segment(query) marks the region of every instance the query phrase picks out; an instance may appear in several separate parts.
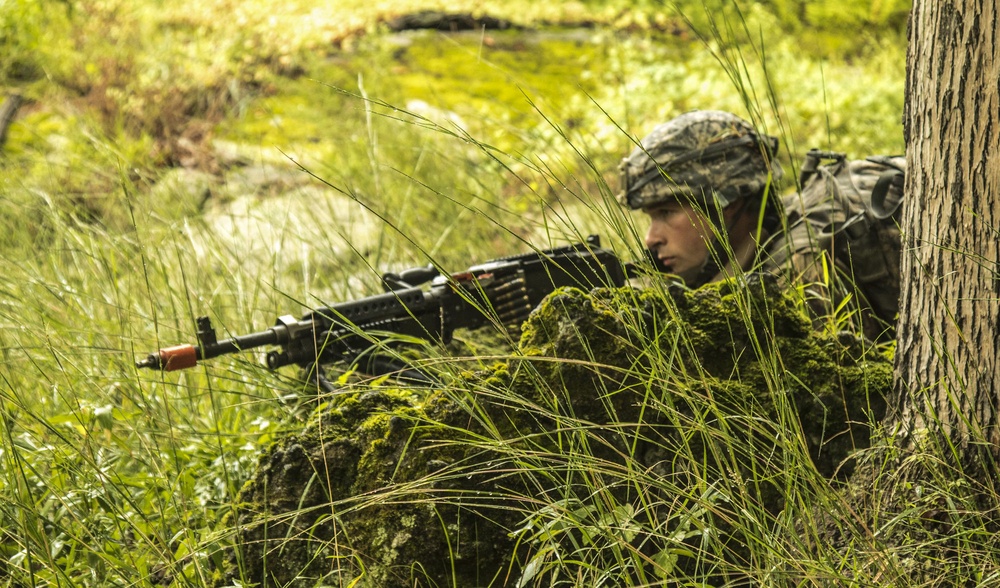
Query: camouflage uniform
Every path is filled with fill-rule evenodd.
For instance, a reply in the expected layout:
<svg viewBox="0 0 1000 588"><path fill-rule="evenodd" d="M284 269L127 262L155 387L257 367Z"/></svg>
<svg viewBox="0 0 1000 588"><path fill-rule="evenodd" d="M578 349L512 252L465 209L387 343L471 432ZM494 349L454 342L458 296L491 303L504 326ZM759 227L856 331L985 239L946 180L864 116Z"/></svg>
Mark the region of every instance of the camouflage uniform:
<svg viewBox="0 0 1000 588"><path fill-rule="evenodd" d="M715 241L710 247L711 254L698 278L687 283L691 288L747 272L764 272L776 275L789 286L799 286L817 322L828 320L846 299L856 301L864 331L873 340L885 337L885 322L877 319L865 297L858 294L850 278L851 272L832 256L830 244L809 220L831 215L802 209L796 192L777 199L775 185L784 175L776 159L777 138L758 133L745 121L729 113L718 111L692 111L657 126L621 164L622 191L619 196L621 203L631 209L643 209L671 201L687 203L703 211L720 228L721 210L743 199L755 205L763 221L754 237L757 247L742 259L729 259L725 245Z"/></svg>
<svg viewBox="0 0 1000 588"><path fill-rule="evenodd" d="M872 214L875 184L888 176L899 181L885 187L885 198L895 205L891 210L897 210L902 198L902 170L906 167L903 157L873 157L863 160L849 161L842 159L807 181L803 179L803 191L790 194L781 199L786 218L785 229L768 249L771 264L785 269L791 282L805 285L805 293L817 316L831 316L836 308L847 300L846 309L858 314L865 333L871 340L893 340L899 305L901 236L897 222L890 212L882 216Z"/></svg>

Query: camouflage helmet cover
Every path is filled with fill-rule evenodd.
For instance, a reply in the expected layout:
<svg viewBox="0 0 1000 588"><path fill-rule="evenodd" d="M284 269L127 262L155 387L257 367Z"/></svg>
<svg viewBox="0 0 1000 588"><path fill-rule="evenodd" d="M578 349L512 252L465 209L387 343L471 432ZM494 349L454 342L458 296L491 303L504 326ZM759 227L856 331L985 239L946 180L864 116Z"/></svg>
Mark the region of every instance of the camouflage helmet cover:
<svg viewBox="0 0 1000 588"><path fill-rule="evenodd" d="M782 169L774 157L777 150L777 138L756 133L747 122L732 114L721 111L691 111L657 126L621 164L622 191L619 195L620 202L632 209L640 209L670 201L692 202L705 207L714 199L722 208L740 199L760 195L767 184L781 179Z"/></svg>

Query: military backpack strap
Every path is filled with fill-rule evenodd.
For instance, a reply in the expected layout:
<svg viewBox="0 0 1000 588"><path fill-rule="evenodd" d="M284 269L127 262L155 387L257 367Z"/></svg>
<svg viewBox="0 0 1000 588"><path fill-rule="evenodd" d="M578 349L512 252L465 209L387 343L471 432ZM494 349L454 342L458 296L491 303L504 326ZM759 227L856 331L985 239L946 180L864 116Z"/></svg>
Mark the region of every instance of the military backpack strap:
<svg viewBox="0 0 1000 588"><path fill-rule="evenodd" d="M893 161L894 157L882 156L874 156L866 158L871 161L888 167L879 177L874 186L871 193L869 208L873 216L881 221L893 216L902 204L902 196L895 200L887 202L887 198L892 187L897 187L896 194L902 194L905 168L903 169Z"/></svg>
<svg viewBox="0 0 1000 588"><path fill-rule="evenodd" d="M821 166L825 161L829 161L836 165L841 164L846 160L846 154L844 153L822 150L814 148L807 152L800 170L799 183L800 186L805 186L812 177L815 176Z"/></svg>

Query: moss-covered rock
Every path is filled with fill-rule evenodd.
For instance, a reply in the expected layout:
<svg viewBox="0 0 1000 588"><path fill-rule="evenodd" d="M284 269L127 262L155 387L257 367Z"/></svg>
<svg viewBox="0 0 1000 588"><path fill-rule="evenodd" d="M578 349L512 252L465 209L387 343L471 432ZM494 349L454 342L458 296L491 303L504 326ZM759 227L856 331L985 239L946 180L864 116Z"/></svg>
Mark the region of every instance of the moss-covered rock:
<svg viewBox="0 0 1000 588"><path fill-rule="evenodd" d="M511 358L476 372L462 372L434 392L389 388L344 389L316 414L304 431L272 447L243 491L235 522L239 539L228 578L276 586L348 585L363 586L523 586L569 578L588 584L728 575L724 563L746 555L747 543L735 521L744 516L768 516L782 510L784 491L801 476L843 474L853 451L869 443L868 423L883 416L892 367L855 338L813 333L807 319L771 280L753 278L691 289L601 289L588 293L569 288L555 292L533 313Z"/></svg>

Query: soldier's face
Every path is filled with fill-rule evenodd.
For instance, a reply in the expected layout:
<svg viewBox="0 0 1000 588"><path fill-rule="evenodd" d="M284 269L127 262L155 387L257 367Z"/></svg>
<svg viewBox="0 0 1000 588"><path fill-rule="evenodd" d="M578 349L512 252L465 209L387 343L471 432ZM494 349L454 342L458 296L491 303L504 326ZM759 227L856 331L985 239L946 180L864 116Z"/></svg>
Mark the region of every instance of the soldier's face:
<svg viewBox="0 0 1000 588"><path fill-rule="evenodd" d="M703 213L689 205L676 202L670 202L643 209L650 218L650 225L645 238L646 245L670 273L676 274L689 281L696 277L708 259L710 244L715 235L713 226Z"/></svg>

